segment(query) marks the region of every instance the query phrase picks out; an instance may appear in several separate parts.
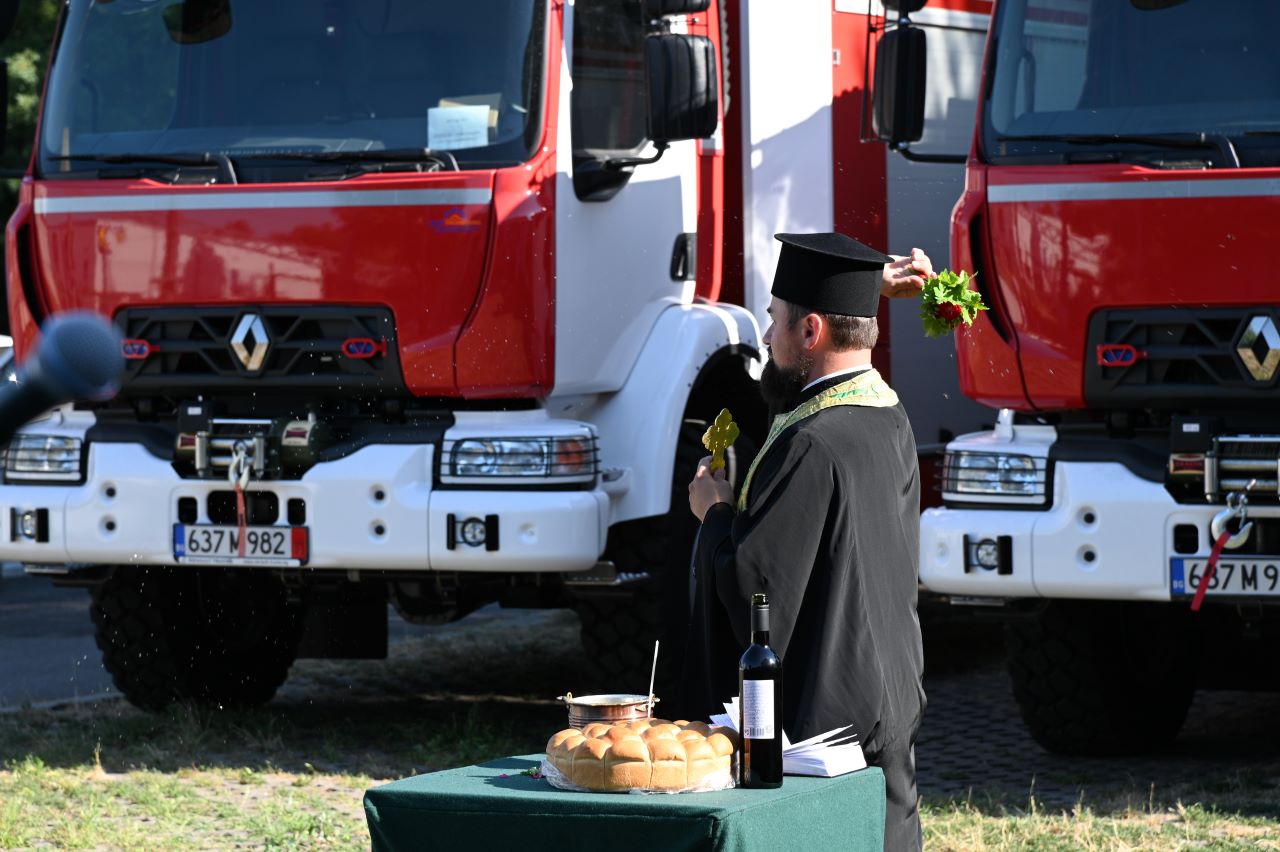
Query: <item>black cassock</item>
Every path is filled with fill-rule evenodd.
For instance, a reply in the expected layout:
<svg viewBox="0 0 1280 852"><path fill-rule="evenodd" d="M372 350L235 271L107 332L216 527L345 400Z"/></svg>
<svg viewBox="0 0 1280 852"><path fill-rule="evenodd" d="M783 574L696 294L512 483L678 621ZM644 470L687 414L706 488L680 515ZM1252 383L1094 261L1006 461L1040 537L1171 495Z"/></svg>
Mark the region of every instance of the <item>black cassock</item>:
<svg viewBox="0 0 1280 852"><path fill-rule="evenodd" d="M749 642L749 603L753 593L766 593L770 603L770 644L784 661L784 730L794 742L849 724L858 733L869 762L884 768L888 790L886 849L919 848L920 838L914 779L913 746L924 706L922 645L916 608L919 511L919 470L912 430L900 403L889 407L841 406L824 409L786 429L765 452L750 484L747 507L741 514L725 504L714 505L704 519L694 557L696 579L690 635L679 704L694 719L723 711L723 703L737 694L737 660ZM832 378L802 394L802 402L850 376Z"/></svg>

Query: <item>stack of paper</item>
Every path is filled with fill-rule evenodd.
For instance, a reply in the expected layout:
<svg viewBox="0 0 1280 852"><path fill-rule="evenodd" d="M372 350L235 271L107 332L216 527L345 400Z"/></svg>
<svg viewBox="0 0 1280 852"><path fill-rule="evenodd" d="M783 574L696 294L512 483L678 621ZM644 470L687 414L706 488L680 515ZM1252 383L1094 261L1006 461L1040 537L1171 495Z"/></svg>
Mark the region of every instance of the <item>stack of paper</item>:
<svg viewBox="0 0 1280 852"><path fill-rule="evenodd" d="M784 730L783 735L783 765L785 774L832 777L865 768L867 764L856 735L846 733L852 725L832 730L792 745ZM738 729L738 698L724 705L728 715L716 715L711 717L711 723Z"/></svg>

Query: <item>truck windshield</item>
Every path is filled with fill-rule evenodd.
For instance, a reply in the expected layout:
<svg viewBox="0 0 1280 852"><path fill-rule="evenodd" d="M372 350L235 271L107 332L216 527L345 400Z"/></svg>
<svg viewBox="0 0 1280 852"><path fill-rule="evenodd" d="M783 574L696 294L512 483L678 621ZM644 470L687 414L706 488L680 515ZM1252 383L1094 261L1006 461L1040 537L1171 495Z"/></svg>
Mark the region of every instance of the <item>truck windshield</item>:
<svg viewBox="0 0 1280 852"><path fill-rule="evenodd" d="M378 167L377 151L388 151L387 168L487 168L524 162L539 140L545 30L544 0L70 0L48 87L39 151L41 173L48 177L138 172L139 168L200 168L201 161L233 162L240 173L287 180L289 170L330 174L349 157L355 171Z"/></svg>
<svg viewBox="0 0 1280 852"><path fill-rule="evenodd" d="M1073 158L1160 159L1170 162L1202 161L1199 166L1280 165L1280 51L1274 50L1273 35L1280 30L1280 3L1251 0L1003 0L998 6L983 126L984 155L991 161L1069 161Z"/></svg>

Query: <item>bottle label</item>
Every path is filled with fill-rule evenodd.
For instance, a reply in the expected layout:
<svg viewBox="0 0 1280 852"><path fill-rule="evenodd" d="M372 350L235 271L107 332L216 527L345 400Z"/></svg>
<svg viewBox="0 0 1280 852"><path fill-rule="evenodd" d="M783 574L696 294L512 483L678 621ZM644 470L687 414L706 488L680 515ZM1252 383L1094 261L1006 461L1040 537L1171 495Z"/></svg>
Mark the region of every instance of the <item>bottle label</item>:
<svg viewBox="0 0 1280 852"><path fill-rule="evenodd" d="M742 701L743 725L742 735L748 739L771 739L775 737L774 700L774 690L775 682L771 680L744 680Z"/></svg>

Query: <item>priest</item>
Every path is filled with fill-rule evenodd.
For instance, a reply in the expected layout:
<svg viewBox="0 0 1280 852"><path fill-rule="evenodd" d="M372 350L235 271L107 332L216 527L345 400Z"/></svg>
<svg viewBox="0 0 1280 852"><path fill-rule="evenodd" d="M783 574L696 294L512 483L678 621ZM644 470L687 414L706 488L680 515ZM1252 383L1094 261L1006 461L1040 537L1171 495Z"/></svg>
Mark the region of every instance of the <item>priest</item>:
<svg viewBox="0 0 1280 852"><path fill-rule="evenodd" d="M702 524L694 558L695 602L683 686L685 704L713 713L736 692L736 659L749 642L750 600L755 592L769 595L771 643L784 665L783 724L792 742L850 724L860 737L868 762L883 769L887 784L886 850L919 849L921 844L913 748L924 707L922 644L916 608L920 472L911 427L897 396L870 364L877 333L875 315L891 258L841 234L777 234L782 246L772 288L769 328L763 339L770 352L760 386L776 418L738 492L704 459L689 487L690 507Z"/></svg>

